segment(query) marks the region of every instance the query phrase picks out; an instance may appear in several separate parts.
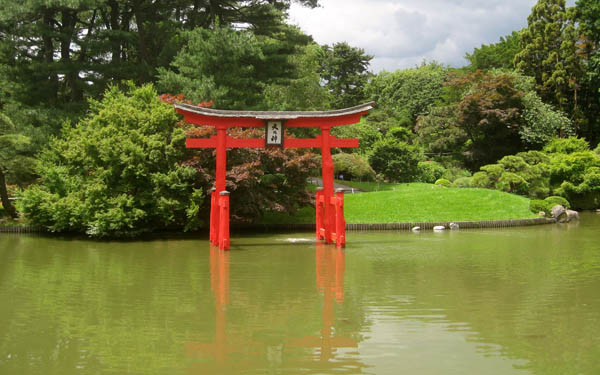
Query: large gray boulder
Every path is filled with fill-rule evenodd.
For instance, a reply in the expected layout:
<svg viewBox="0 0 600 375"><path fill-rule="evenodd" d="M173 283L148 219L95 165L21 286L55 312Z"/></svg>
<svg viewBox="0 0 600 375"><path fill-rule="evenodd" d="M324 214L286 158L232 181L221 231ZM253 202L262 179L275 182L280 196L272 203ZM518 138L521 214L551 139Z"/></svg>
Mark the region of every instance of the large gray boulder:
<svg viewBox="0 0 600 375"><path fill-rule="evenodd" d="M571 210L566 210L566 214L567 214L568 221L575 220L579 220L579 214L577 211Z"/></svg>
<svg viewBox="0 0 600 375"><path fill-rule="evenodd" d="M566 210L562 205L556 205L552 207L551 212L552 218L556 219L559 222L564 222L568 221Z"/></svg>

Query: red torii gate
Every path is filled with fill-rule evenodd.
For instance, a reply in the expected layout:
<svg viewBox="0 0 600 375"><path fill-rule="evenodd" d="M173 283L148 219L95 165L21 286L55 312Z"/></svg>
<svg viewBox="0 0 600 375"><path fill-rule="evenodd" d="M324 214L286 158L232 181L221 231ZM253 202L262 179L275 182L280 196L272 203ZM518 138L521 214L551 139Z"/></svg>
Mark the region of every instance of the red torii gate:
<svg viewBox="0 0 600 375"><path fill-rule="evenodd" d="M329 111L247 111L219 110L178 103L175 107L188 123L214 127L218 134L209 138L186 138L186 148L216 148L216 177L215 188L211 195L210 234L210 242L223 250L229 249L230 244L229 229L229 194L226 190L226 148L261 148L270 146L288 148L321 148L323 189L316 194L316 238L327 243L335 242L338 247L345 247L345 222L343 212L343 192L334 193L333 172L334 168L331 153L331 147L358 147L358 139L339 139L329 133L333 126L355 124L374 107L372 102L349 108ZM265 127L265 138L236 139L227 135L228 127ZM284 138L284 127L318 127L321 131L320 135L312 139Z"/></svg>

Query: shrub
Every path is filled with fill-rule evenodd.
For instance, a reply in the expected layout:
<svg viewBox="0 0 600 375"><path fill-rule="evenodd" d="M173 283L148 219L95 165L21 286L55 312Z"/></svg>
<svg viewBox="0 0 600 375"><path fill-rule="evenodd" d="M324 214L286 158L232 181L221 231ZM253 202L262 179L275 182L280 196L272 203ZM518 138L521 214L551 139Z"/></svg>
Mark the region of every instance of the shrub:
<svg viewBox="0 0 600 375"><path fill-rule="evenodd" d="M405 127L393 127L395 128L391 128L386 134L386 137L390 137L396 139L397 141L408 142L410 141L413 136L412 132L407 128Z"/></svg>
<svg viewBox="0 0 600 375"><path fill-rule="evenodd" d="M592 209L600 207L600 167L595 166L591 166L585 169L576 181L563 181L560 186L554 191L560 195L566 197L574 209Z"/></svg>
<svg viewBox="0 0 600 375"><path fill-rule="evenodd" d="M52 140L48 148L42 152L39 165L40 184L25 190L19 203L20 210L35 224L57 232L65 231L86 232L92 236L122 236L174 226L193 229L200 223L197 214L203 200L202 190L195 186L196 172L193 168L180 164L184 160L185 142L185 132L176 126L178 119L172 107L160 101L152 85L136 88L131 85L127 91L123 92L114 87L108 90L101 102L92 101L89 115L74 127L67 125L63 128L62 138Z"/></svg>
<svg viewBox="0 0 600 375"><path fill-rule="evenodd" d="M473 175L468 170L455 166L446 166L446 170L445 171L441 177L450 180L448 181L453 181L459 178L466 177L470 177Z"/></svg>
<svg viewBox="0 0 600 375"><path fill-rule="evenodd" d="M471 185L472 187L483 188L494 189L495 187L495 182L491 180L490 175L484 171L479 171L481 172L476 172L473 176L471 180Z"/></svg>
<svg viewBox="0 0 600 375"><path fill-rule="evenodd" d="M556 205L560 205L566 208L566 209L570 209L571 207L568 201L568 200L563 197L557 196L550 196L546 198L545 197L544 201L547 202L553 207Z"/></svg>
<svg viewBox="0 0 600 375"><path fill-rule="evenodd" d="M418 163L423 158L421 150L416 146L408 144L404 142L399 142L392 138L386 138L375 143L372 152L369 157L369 163L376 173L384 175L387 180L399 182L410 182L415 181L419 173L418 167Z"/></svg>
<svg viewBox="0 0 600 375"><path fill-rule="evenodd" d="M502 174L496 185L496 189L511 193L525 195L527 194L529 189L529 185L525 179L519 175L515 173L506 171Z"/></svg>
<svg viewBox="0 0 600 375"><path fill-rule="evenodd" d="M437 186L447 187L451 187L452 183L449 180L441 178L441 179L436 180L434 184Z"/></svg>
<svg viewBox="0 0 600 375"><path fill-rule="evenodd" d="M497 164L492 164L481 167L481 171L476 173L472 181L472 187L490 188L532 197L543 198L549 194L549 166L543 162L550 160L550 158L536 151L529 152L506 156L499 160Z"/></svg>
<svg viewBox="0 0 600 375"><path fill-rule="evenodd" d="M334 170L335 175L343 174L344 178L350 180L357 179L365 181L373 181L375 178L375 172L364 158L357 154L341 153L333 155Z"/></svg>
<svg viewBox="0 0 600 375"><path fill-rule="evenodd" d="M425 161L418 163L418 173L417 181L421 182L430 183L434 183L438 179L442 177L446 170L442 165L434 161Z"/></svg>
<svg viewBox="0 0 600 375"><path fill-rule="evenodd" d="M453 181L454 186L461 188L466 188L471 187L471 182L472 184L473 177L460 177Z"/></svg>
<svg viewBox="0 0 600 375"><path fill-rule="evenodd" d="M551 214L551 210L553 206L550 202L543 200L532 199L530 202L529 210L534 213L545 212L546 216L550 216Z"/></svg>
<svg viewBox="0 0 600 375"><path fill-rule="evenodd" d="M585 151L589 150L589 144L585 139L573 137L567 138L556 138L551 141L544 147L544 151L548 153L552 153L569 154L574 152L578 152Z"/></svg>

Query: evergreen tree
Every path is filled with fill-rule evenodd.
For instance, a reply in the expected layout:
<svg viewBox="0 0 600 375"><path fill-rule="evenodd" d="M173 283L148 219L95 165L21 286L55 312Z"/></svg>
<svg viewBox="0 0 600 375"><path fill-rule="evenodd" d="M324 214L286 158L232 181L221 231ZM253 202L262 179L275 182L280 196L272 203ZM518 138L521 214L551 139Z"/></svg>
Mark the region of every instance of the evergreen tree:
<svg viewBox="0 0 600 375"><path fill-rule="evenodd" d="M515 56L515 64L524 74L534 77L537 84L537 90L545 101L556 104L558 108L577 118L578 95L583 79L583 70L580 56L577 49L577 43L579 36L575 24L574 9L565 7L565 0L539 0L528 17L528 26L520 33L522 50Z"/></svg>
<svg viewBox="0 0 600 375"><path fill-rule="evenodd" d="M343 108L358 105L366 99L364 88L371 74L368 70L369 68L369 63L373 56L366 55L364 49L349 46L346 42L337 43L332 46L322 46L325 53L322 61L321 76L326 82L326 86L334 97L333 108Z"/></svg>
<svg viewBox="0 0 600 375"><path fill-rule="evenodd" d="M472 69L475 70L479 69L486 70L497 68L513 69L515 56L521 51L520 42L520 35L518 31L514 31L509 35L501 37L499 42L486 45L482 44L480 48L475 48L472 54L467 53L465 57L470 63Z"/></svg>

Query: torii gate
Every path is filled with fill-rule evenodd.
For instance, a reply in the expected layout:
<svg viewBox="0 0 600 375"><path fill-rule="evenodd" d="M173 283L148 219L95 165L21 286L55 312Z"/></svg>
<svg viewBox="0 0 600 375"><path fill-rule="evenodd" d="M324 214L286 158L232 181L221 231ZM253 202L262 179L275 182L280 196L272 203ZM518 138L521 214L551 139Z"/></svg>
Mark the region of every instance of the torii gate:
<svg viewBox="0 0 600 375"><path fill-rule="evenodd" d="M337 247L345 247L345 222L343 212L343 192L334 193L333 173L334 167L331 155L331 147L358 147L358 139L340 139L330 134L331 127L356 123L374 107L372 102L344 109L327 111L242 111L209 109L181 103L175 104L177 111L182 114L188 123L215 127L218 135L207 138L186 138L186 148L216 148L216 178L215 187L211 195L210 234L210 242L223 250L228 250L230 245L229 228L229 194L226 190L226 148L257 148L272 147L295 148L321 148L323 189L316 194L316 238L329 244L335 242ZM226 132L229 127L265 127L265 138L237 139L228 136ZM318 127L321 131L320 135L312 139L284 138L284 130L288 127Z"/></svg>

